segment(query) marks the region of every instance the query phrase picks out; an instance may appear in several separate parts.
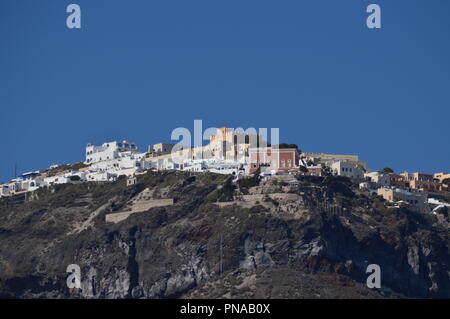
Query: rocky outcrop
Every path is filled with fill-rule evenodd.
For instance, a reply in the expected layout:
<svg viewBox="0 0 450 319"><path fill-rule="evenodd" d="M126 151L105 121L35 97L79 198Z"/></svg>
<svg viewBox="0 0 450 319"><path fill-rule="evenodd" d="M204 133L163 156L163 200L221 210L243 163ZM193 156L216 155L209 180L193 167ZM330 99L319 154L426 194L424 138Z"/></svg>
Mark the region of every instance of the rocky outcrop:
<svg viewBox="0 0 450 319"><path fill-rule="evenodd" d="M270 196L270 205L256 204L246 209L238 205L218 206L205 199L227 180L222 175L175 172L150 173L139 177L137 184L127 188L125 180L104 184L63 185L53 192L42 192L35 201L0 201L0 297L46 298L208 298L224 297L275 298L338 298L429 297L450 298L450 259L448 231L432 216L421 215L402 208L396 209L386 208L380 199L356 192L350 184L320 179L308 180L300 179L297 191L281 196ZM142 198L145 190L146 199L173 198L173 206L152 207L115 224L105 222L105 216L126 210L128 204ZM371 290L365 286L368 264L378 264L381 268L382 289ZM67 276L66 269L72 263L81 267L81 289L69 289L66 284ZM263 184L249 190L252 195L267 194L272 188ZM274 191L280 194L280 188L275 186Z"/></svg>

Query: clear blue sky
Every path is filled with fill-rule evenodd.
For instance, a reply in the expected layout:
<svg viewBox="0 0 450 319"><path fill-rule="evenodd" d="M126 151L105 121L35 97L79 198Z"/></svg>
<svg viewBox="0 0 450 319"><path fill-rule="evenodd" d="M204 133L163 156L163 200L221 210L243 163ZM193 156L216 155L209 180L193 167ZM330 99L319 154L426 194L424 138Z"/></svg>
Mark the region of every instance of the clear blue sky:
<svg viewBox="0 0 450 319"><path fill-rule="evenodd" d="M20 172L46 168L53 163L72 163L84 160L84 147L87 142L99 143L117 139L134 140L143 151L150 144L170 140L171 130L180 126L192 129L194 119L203 119L204 126L255 127L279 127L282 141L297 144L305 151L358 154L372 170L389 166L398 171L450 171L450 1L446 0L321 0L270 0L132 0L0 0L0 122L2 141L0 164L0 181L12 178L15 161ZM382 7L382 30L370 30L365 26L366 6L376 2ZM82 10L82 30L69 30L66 26L66 5L78 3Z"/></svg>

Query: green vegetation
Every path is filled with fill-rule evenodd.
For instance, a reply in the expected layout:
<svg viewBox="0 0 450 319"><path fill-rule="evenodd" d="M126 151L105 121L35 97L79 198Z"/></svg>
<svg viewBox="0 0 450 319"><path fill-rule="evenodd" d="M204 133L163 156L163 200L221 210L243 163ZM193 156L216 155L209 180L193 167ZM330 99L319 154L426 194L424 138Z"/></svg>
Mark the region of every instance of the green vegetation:
<svg viewBox="0 0 450 319"><path fill-rule="evenodd" d="M222 202L233 201L234 197L234 191L236 187L233 183L232 181L233 177L229 177L225 182L225 183L209 194L208 195L206 199L206 202Z"/></svg>
<svg viewBox="0 0 450 319"><path fill-rule="evenodd" d="M248 189L255 186L258 186L260 181L260 168L258 168L256 172L253 175L253 176L245 178L242 179L237 182L241 191L245 194L249 193L248 192Z"/></svg>

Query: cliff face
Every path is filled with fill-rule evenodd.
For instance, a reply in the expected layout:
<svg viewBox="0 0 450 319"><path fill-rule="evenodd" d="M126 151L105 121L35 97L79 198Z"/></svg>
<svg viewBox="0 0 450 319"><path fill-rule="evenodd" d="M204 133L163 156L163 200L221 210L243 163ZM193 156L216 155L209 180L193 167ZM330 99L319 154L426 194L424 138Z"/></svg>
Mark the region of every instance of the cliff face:
<svg viewBox="0 0 450 319"><path fill-rule="evenodd" d="M31 201L18 197L0 200L0 296L26 298L214 298L218 297L271 298L336 298L431 297L450 298L450 245L448 229L433 216L426 216L404 209L387 208L381 199L357 192L346 179L299 178L298 185L269 181L256 186L242 184L237 188L225 176L210 174L193 174L178 172L151 172L139 177L136 185L127 188L125 180L104 184L89 183L66 185L36 193ZM152 199L172 198L175 205L152 208L145 212L133 214L117 224L104 222L107 214L127 211L129 205L142 197L143 191ZM367 289L365 268L370 264L380 264L382 289ZM81 290L68 290L66 267L77 263L81 268ZM215 203L216 199L231 200L235 196L241 201Z"/></svg>

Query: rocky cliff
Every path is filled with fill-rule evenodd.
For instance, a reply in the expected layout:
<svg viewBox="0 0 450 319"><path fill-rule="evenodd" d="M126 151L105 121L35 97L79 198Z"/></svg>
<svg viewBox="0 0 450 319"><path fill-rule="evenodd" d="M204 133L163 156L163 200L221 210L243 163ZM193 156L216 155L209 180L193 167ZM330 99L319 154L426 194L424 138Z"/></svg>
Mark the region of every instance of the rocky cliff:
<svg viewBox="0 0 450 319"><path fill-rule="evenodd" d="M450 298L450 246L448 224L442 223L443 216L422 215L404 208L390 208L380 198L359 192L348 179L297 177L290 180L248 180L235 184L227 176L204 173L164 172L150 172L138 177L137 184L127 187L124 178L112 183L85 183L62 185L39 191L31 196L17 196L0 200L0 297L25 298L309 298L376 298L407 297ZM105 221L105 215L124 212L141 200L172 199L174 205L157 207L131 214L125 220L115 223ZM366 288L366 269L368 264L378 264L381 268L381 289ZM81 289L68 289L66 267L75 263L81 267Z"/></svg>

